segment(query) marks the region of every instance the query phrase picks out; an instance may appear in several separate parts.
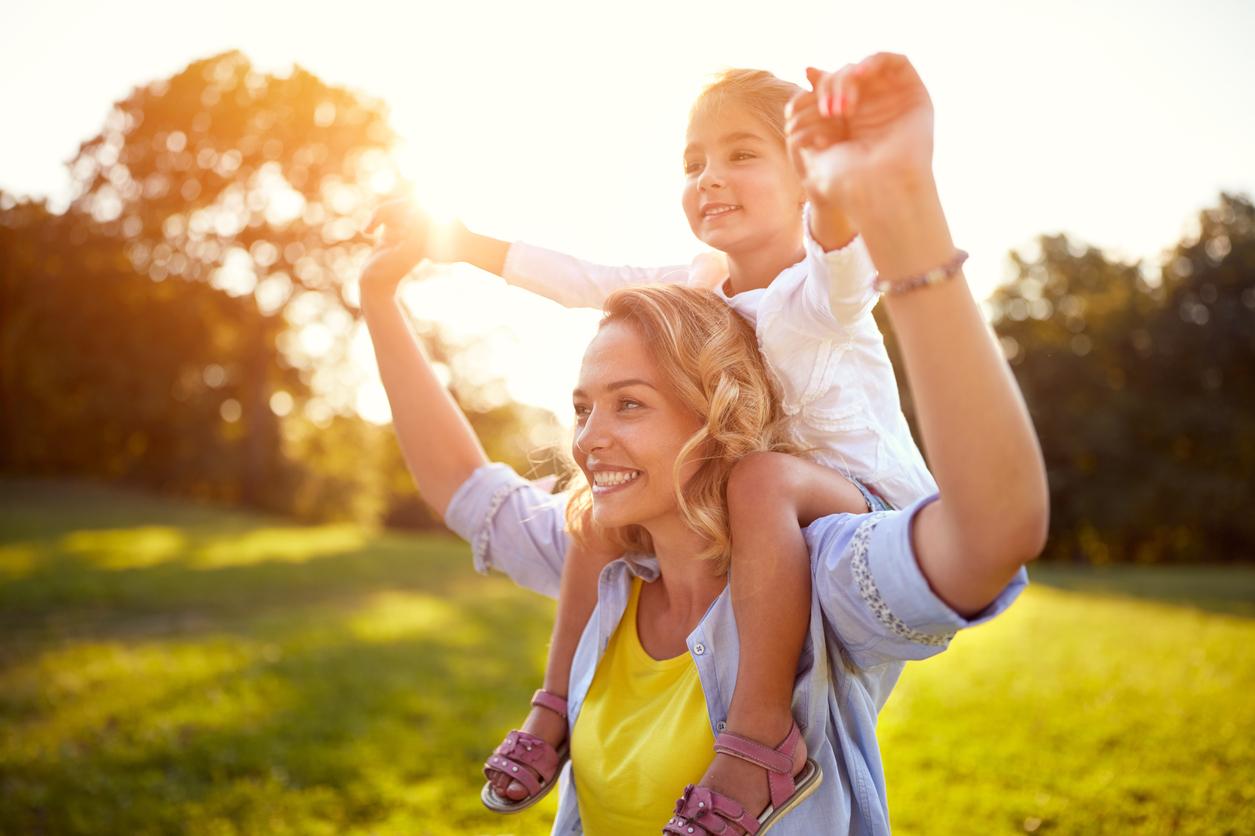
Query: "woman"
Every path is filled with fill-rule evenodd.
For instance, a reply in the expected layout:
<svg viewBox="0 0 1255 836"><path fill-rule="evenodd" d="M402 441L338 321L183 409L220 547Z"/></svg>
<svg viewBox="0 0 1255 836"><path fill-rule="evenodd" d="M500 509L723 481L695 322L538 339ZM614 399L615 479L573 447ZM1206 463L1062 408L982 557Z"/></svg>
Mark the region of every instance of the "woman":
<svg viewBox="0 0 1255 836"><path fill-rule="evenodd" d="M813 580L809 639L794 691L794 714L803 735L777 752L741 753L766 769L771 788L804 777L807 755L826 778L791 814L741 809L700 788L687 790L666 826L669 833L756 832L769 819L778 833L888 832L888 816L874 722L906 660L934 655L963 627L988 619L1009 605L1025 584L1023 565L1042 550L1047 513L1044 467L1023 402L966 286L931 175L932 109L927 93L907 60L883 53L821 79L816 86L826 122L799 118L790 125L790 139L814 180L860 229L881 278L940 493L901 511L866 514L857 485L814 499L815 512L844 510L815 520L806 530ZM585 356L575 397L578 424L573 454L591 488L591 518L571 510L593 536L629 536L642 554L607 566L573 666L568 711L573 731L572 769L565 770L555 834L616 827L634 814L633 799L649 797L648 778L721 729L731 695L719 686L735 681L738 648L725 577L692 556L709 551L712 541L693 522L693 501L704 496L719 514L730 503L772 496L761 470L805 484L819 466L794 458L788 468L758 468L773 444L773 409L756 406L767 382L751 351L733 352L731 364L703 363L703 347L721 331L716 322L703 323L700 300L657 288L624 291ZM468 424L422 355L396 304L395 287L423 254L411 241L386 240L362 273L362 300L402 449L421 493L474 548L477 569L498 568L529 588L555 595L568 539L561 501L538 491L503 465L490 465ZM690 696L696 687L708 727L692 722L692 707L681 700L654 716L654 723L600 747L595 735L615 736L635 705L607 686L624 636L644 651L638 663L683 661L697 672L668 686ZM652 328L678 330L677 348L668 349ZM741 390L730 399L718 384L731 372ZM732 427L751 428L752 443L736 442ZM711 485L707 456L722 475ZM693 449L689 443L704 430L710 437ZM663 317L649 316L651 293Z"/></svg>

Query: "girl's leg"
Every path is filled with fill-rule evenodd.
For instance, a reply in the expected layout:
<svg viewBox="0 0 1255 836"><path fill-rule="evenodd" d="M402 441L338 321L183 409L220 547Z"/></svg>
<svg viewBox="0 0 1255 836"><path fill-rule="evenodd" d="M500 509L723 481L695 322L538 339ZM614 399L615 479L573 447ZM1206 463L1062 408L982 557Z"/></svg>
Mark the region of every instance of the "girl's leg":
<svg viewBox="0 0 1255 836"><path fill-rule="evenodd" d="M740 666L725 730L774 748L784 740L792 725L791 703L796 669L809 626L811 593L810 560L801 527L826 514L868 510L860 491L838 472L785 454L766 453L750 455L738 463L729 482L727 494L732 537L731 592L740 643ZM740 802L755 815L769 803L768 787L763 769L743 760L718 753L701 783ZM804 745L795 751L794 772L801 770L806 758Z"/></svg>
<svg viewBox="0 0 1255 836"><path fill-rule="evenodd" d="M590 547L582 547L572 543L564 563L557 609L544 676L544 690L563 698L567 696L569 678L573 657L583 630L596 604L598 578L603 567L617 555ZM533 706L521 729L540 737L556 748L567 738L567 720L547 708ZM515 801L522 800L527 794L526 787L498 771L491 782L498 794Z"/></svg>

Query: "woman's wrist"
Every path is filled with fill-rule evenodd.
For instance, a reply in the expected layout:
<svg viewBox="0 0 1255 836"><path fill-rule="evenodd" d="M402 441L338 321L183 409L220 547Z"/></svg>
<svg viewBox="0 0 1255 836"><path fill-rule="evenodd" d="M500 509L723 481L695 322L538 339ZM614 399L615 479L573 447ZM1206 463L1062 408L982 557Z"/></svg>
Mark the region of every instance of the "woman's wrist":
<svg viewBox="0 0 1255 836"><path fill-rule="evenodd" d="M875 191L850 209L880 277L891 281L918 275L934 269L952 259L956 251L933 178L929 174L884 180Z"/></svg>
<svg viewBox="0 0 1255 836"><path fill-rule="evenodd" d="M363 284L359 285L359 301L361 309L364 313L385 308L387 305L395 303L400 282L396 282L389 285Z"/></svg>

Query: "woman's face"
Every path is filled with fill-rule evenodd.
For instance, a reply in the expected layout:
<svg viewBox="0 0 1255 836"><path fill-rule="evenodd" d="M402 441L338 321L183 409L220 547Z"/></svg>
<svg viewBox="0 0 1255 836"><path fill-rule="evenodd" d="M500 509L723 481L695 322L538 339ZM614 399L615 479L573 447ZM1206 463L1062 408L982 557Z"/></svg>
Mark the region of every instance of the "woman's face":
<svg viewBox="0 0 1255 836"><path fill-rule="evenodd" d="M593 520L602 527L611 528L634 524L645 526L677 513L673 480L674 464L683 445L703 425L700 417L683 404L664 379L634 326L616 321L605 324L591 342L585 354L573 400L576 421L573 455L593 489ZM699 463L689 462L680 476L685 482L696 470Z"/></svg>
<svg viewBox="0 0 1255 836"><path fill-rule="evenodd" d="M804 189L789 159L786 148L759 119L738 105L729 105L716 113L699 114L689 125L684 160L685 184L681 203L693 233L707 245L727 253L761 247L783 235L799 235L801 206L805 199Z"/></svg>

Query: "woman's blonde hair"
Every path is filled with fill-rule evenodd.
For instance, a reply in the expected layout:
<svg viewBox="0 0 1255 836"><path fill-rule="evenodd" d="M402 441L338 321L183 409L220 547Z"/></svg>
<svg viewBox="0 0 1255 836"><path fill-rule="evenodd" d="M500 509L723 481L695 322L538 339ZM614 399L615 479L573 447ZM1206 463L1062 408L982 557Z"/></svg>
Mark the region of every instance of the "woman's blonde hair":
<svg viewBox="0 0 1255 836"><path fill-rule="evenodd" d="M730 559L731 543L725 490L734 464L746 454L758 451L797 452L786 439L777 393L760 354L754 329L711 291L672 285L650 285L617 290L606 299L602 324L624 322L636 330L661 373L681 402L700 417L704 425L684 443L673 468L674 489L679 512L688 526L710 542L696 557L714 561L718 574L725 574ZM577 541L586 544L594 537L621 551L652 553L653 547L647 532L635 524L605 531L592 522L592 492L585 476L577 467L566 512L568 529ZM685 484L680 480L683 467L693 460L701 464Z"/></svg>
<svg viewBox="0 0 1255 836"><path fill-rule="evenodd" d="M795 94L802 91L801 87L783 80L764 70L734 68L723 71L699 94L690 111L690 123L700 116L716 115L727 105L739 106L761 120L772 132L781 143L785 144L785 109L788 102Z"/></svg>

